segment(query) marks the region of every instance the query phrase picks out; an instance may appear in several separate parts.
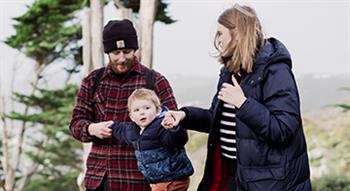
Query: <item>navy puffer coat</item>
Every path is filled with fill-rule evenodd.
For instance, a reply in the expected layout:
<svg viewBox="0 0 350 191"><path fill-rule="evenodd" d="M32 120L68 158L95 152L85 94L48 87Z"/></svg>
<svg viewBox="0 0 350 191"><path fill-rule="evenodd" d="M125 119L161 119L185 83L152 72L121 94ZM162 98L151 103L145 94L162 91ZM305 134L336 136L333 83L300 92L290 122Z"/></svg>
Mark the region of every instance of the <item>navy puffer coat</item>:
<svg viewBox="0 0 350 191"><path fill-rule="evenodd" d="M291 70L292 64L289 52L281 42L273 38L266 40L266 45L260 50L256 57L256 61L253 66L253 72L247 75L241 80L240 85L247 99L241 107L237 110L236 117L237 163L237 174L238 190L261 191L307 191L311 190L309 166L306 143L303 131L300 113L300 104L298 92L295 80ZM204 176L197 190L209 190L213 177L214 168L219 168L213 164L220 159L214 158L214 148L218 148L218 126L216 125L218 121L218 114L221 110L219 106L221 101L217 99L218 92L221 88L223 82L228 82L232 75L224 66L221 71L219 82L217 88L217 92L214 97L210 109L204 109L193 107L185 107L181 109L186 112L186 118L182 121L181 125L186 128L202 132L209 133L207 157Z"/></svg>
<svg viewBox="0 0 350 191"><path fill-rule="evenodd" d="M110 127L113 131L112 133L114 138L124 141L135 149L135 156L136 154L138 168L149 183L154 183L174 181L189 177L193 174L194 170L190 160L187 155L184 146L188 139L186 130L178 126L176 129L166 129L160 124L164 118L164 113L168 110L163 107L163 112L146 127L144 131L140 134L141 128L137 126L134 122L116 122Z"/></svg>

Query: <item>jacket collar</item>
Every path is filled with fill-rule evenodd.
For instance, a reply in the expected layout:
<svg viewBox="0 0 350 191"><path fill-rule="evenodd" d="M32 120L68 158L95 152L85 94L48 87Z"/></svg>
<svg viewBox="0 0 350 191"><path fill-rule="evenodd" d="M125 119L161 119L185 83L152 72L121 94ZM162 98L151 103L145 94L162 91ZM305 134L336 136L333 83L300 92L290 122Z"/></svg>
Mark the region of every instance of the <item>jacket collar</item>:
<svg viewBox="0 0 350 191"><path fill-rule="evenodd" d="M221 78L223 82L228 82L230 81L231 73L228 69L228 68L224 66L221 68L220 77Z"/></svg>
<svg viewBox="0 0 350 191"><path fill-rule="evenodd" d="M272 56L269 54L272 54L274 49L272 44L268 41L266 41L266 43L264 47L263 47L261 51L259 51L256 57L255 62L253 65L253 72L247 75L246 77L250 78L249 79L248 83L251 85L254 85L263 79L264 70L267 65L268 65L269 61L269 58ZM229 82L231 78L231 73L228 69L227 67L223 66L221 69L220 76L223 82Z"/></svg>

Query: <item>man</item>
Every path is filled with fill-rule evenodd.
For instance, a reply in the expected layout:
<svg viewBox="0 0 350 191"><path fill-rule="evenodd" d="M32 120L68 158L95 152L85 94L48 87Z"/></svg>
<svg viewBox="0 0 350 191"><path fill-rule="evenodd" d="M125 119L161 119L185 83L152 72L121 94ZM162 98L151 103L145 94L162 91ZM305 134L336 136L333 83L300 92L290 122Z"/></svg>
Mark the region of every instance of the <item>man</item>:
<svg viewBox="0 0 350 191"><path fill-rule="evenodd" d="M134 53L138 48L137 36L136 31L131 21L127 20L114 20L108 22L103 31L103 41L105 54L108 54L109 62L108 67L91 72L87 77L83 79L80 89L77 95L77 101L72 115L72 119L70 125L70 130L74 138L82 142L92 142L92 147L87 160L87 169L85 179L85 185L88 191L121 191L134 191L151 190L142 174L138 171L136 160L133 149L125 143L114 139L111 136L110 124L109 120L120 122L129 121L127 106L127 100L130 94L137 88L146 87L149 83L149 73L153 75L152 89L156 92L160 99L161 103L170 109L176 109L177 105L171 88L166 78L156 71L148 72L151 71L139 63Z"/></svg>

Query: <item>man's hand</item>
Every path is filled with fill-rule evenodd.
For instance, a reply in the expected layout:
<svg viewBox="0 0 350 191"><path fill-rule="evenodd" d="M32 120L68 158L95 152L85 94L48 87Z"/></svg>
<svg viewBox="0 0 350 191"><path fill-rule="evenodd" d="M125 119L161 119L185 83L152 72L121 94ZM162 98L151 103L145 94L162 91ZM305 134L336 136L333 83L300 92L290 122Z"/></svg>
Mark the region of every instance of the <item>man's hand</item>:
<svg viewBox="0 0 350 191"><path fill-rule="evenodd" d="M88 128L88 131L90 135L95 136L101 139L102 139L106 138L111 137L112 129L108 128L113 124L113 121L104 121L106 122L92 123L90 124Z"/></svg>

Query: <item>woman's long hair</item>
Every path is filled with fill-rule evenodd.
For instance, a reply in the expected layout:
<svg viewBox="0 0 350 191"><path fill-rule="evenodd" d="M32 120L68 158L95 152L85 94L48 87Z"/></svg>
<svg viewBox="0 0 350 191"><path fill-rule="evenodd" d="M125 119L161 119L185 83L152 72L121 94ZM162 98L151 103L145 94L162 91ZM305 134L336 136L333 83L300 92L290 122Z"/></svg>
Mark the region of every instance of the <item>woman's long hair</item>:
<svg viewBox="0 0 350 191"><path fill-rule="evenodd" d="M218 17L218 22L230 30L231 40L227 45L219 54L219 62L223 63L230 71L234 73L238 73L242 69L248 73L252 72L254 60L257 52L263 46L264 38L260 22L255 12L251 7L247 6L243 6L236 4L233 7L226 10ZM214 46L218 51L218 34L216 34L214 42ZM231 58L227 60L222 58L227 58L227 57Z"/></svg>

